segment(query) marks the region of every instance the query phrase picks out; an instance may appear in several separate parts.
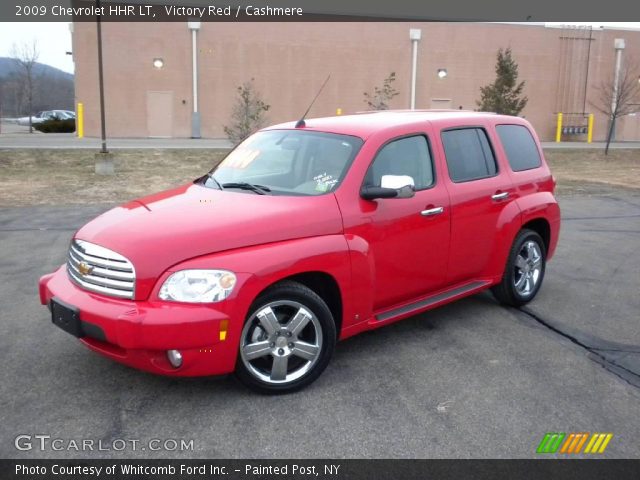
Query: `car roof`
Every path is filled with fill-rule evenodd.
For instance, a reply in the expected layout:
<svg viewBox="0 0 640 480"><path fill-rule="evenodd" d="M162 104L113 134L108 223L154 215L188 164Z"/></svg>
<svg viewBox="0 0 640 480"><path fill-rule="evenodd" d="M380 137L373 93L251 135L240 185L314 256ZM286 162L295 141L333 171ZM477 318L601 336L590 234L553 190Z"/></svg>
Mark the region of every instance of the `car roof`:
<svg viewBox="0 0 640 480"><path fill-rule="evenodd" d="M300 128L305 130L326 132L358 136L365 139L371 135L394 127L403 126L409 127L414 126L418 127L426 121L441 127L461 125L477 125L481 119L491 119L496 122L505 122L522 124L526 123L522 118L495 114L494 113L459 110L385 110L383 111L371 111L339 116L305 119L305 126ZM269 127L264 130L283 129L295 129L296 122L288 122Z"/></svg>

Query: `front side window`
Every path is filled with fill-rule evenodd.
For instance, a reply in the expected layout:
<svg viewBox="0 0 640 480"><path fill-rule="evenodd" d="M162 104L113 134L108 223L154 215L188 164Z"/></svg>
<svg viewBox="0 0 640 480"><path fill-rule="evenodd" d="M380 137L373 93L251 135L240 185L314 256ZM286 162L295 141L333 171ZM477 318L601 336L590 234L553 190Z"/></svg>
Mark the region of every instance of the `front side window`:
<svg viewBox="0 0 640 480"><path fill-rule="evenodd" d="M522 171L537 168L541 166L541 159L535 142L530 132L526 127L519 125L505 125L496 125L497 132L503 146L509 163L513 171Z"/></svg>
<svg viewBox="0 0 640 480"><path fill-rule="evenodd" d="M421 135L397 139L390 142L380 149L369 169L365 178L365 186L381 186L381 180L384 175L405 176L411 177L416 190L428 188L433 184L433 165L426 136Z"/></svg>
<svg viewBox="0 0 640 480"><path fill-rule="evenodd" d="M248 138L237 147L216 167L211 171L204 183L206 187L228 189L238 191L257 191L248 187L257 185L260 192L276 195L319 195L333 191L338 187L363 143L362 139L353 136L298 130L272 130L257 133Z"/></svg>
<svg viewBox="0 0 640 480"><path fill-rule="evenodd" d="M496 162L485 131L481 128L463 128L443 131L441 135L450 177L453 182L463 182L495 176L497 172Z"/></svg>

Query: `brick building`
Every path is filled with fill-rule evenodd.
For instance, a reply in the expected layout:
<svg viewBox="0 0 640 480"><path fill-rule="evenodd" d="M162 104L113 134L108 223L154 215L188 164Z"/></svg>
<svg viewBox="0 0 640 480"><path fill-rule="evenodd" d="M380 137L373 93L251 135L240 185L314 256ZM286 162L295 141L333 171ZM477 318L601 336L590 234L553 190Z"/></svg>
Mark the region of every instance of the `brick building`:
<svg viewBox="0 0 640 480"><path fill-rule="evenodd" d="M545 27L541 25L472 23L202 23L196 35L198 108L201 136L224 138L223 126L229 122L237 86L253 78L264 100L271 105L268 115L269 124L296 119L302 114L329 73L331 78L309 116L333 115L339 107L345 113L366 110L363 92L374 90L392 70L396 75L395 88L401 93L392 100L391 108L410 108L412 66L412 42L409 29L420 29L421 37L417 44L416 108L452 108L475 109L480 87L494 81L496 53L499 48L511 47L529 102L522 114L533 123L543 140L553 140L555 133L557 111L565 112L566 125L587 124L583 114L595 113L594 140L604 140L608 121L592 105L598 98L597 86L613 77L616 63L616 39L623 39L622 64L640 60L640 30ZM192 137L193 106L192 33L186 22L158 23L105 23L102 28L104 61L107 135L118 137ZM87 136L99 136L99 106L95 23L78 23L73 25L73 49L76 72L76 101L85 105L85 132ZM639 113L624 118L617 127L617 140L640 140L640 117ZM564 139L585 140L585 135L573 135ZM437 70L446 70L446 77L440 78Z"/></svg>

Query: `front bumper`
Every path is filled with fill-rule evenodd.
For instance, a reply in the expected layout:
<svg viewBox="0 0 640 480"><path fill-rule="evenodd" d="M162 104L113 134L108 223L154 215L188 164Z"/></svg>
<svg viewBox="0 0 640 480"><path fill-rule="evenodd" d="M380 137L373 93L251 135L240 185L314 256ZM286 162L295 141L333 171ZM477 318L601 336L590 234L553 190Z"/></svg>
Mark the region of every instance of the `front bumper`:
<svg viewBox="0 0 640 480"><path fill-rule="evenodd" d="M234 371L244 313L241 306L230 300L216 304L191 304L157 301L136 301L116 299L85 291L69 280L66 267L62 266L56 272L42 277L39 282L40 302L47 306L54 297L78 309L84 333L80 340L91 349L111 359L132 367L158 374L178 376L197 376L226 374ZM179 368L172 367L166 356L167 350L180 350L183 360Z"/></svg>

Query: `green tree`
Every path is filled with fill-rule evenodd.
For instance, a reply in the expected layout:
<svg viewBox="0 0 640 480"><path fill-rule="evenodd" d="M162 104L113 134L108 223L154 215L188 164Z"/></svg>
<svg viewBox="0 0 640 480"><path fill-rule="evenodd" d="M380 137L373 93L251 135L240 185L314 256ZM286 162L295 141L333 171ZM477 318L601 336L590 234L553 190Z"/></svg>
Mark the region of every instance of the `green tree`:
<svg viewBox="0 0 640 480"><path fill-rule="evenodd" d="M364 102L373 110L389 110L389 102L400 93L394 88L392 84L396 79L395 72L391 72L388 77L384 79L382 87L375 87L373 93L364 92Z"/></svg>
<svg viewBox="0 0 640 480"><path fill-rule="evenodd" d="M522 95L525 83L524 81L517 83L518 77L518 64L513 60L510 48L498 50L495 70L496 74L496 80L491 84L480 88L481 94L481 98L477 103L480 110L509 115L518 115L526 106L528 98Z"/></svg>
<svg viewBox="0 0 640 480"><path fill-rule="evenodd" d="M253 78L249 81L244 83L237 88L237 92L238 96L232 110L231 124L224 127L224 132L235 146L241 142L253 133L263 127L266 122L265 112L270 109L270 105L264 102L259 92L256 91Z"/></svg>

